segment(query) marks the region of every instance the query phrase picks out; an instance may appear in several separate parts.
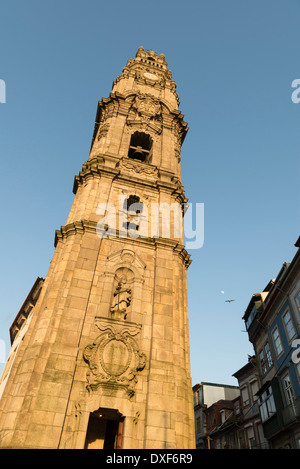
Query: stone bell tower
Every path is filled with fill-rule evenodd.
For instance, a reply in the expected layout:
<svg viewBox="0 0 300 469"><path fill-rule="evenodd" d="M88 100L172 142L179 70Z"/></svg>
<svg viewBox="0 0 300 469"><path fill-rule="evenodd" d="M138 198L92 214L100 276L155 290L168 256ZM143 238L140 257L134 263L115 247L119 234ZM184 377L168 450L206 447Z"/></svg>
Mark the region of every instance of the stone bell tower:
<svg viewBox="0 0 300 469"><path fill-rule="evenodd" d="M46 279L38 279L11 327L12 349L0 382L0 446L24 448L62 448L185 449L194 447L194 422L190 368L186 271L191 260L183 245L182 220L186 200L181 179L180 150L188 128L178 108L179 102L174 81L163 54L159 55L140 47L135 58L128 61L121 74L114 82L110 96L99 101L90 154L74 182L75 198L66 224L56 231L54 254Z"/></svg>

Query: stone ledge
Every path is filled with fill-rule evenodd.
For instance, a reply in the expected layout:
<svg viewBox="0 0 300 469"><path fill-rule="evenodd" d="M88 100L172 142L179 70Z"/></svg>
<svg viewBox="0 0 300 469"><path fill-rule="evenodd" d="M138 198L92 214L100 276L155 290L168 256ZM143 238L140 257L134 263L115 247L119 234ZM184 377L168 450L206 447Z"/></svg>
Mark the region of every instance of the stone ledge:
<svg viewBox="0 0 300 469"><path fill-rule="evenodd" d="M116 237L107 239L120 241L124 242L129 242L138 245L146 245L154 248L161 247L165 248L168 247L181 257L186 267L187 267L191 264L192 260L190 259L191 255L187 252L184 246L176 240L165 238L158 237L156 238L148 238L140 237L136 238L126 237L119 237L119 230L116 230ZM60 230L56 230L55 235L55 239L54 246L57 246L58 242L71 235L78 233L82 235L86 232L91 233L96 233L97 223L93 221L87 220L82 220L66 225L62 226Z"/></svg>

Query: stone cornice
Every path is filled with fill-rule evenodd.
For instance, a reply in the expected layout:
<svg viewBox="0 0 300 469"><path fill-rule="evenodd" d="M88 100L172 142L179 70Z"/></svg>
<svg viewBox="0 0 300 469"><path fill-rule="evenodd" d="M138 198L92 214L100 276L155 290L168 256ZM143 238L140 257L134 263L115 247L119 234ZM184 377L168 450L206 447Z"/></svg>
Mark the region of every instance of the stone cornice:
<svg viewBox="0 0 300 469"><path fill-rule="evenodd" d="M186 268L191 264L190 255L186 250L183 244L179 243L177 239L173 239L158 237L151 238L149 237L140 237L136 238L119 236L120 232L116 229L116 236L107 239L121 241L126 244L126 243L146 246L153 248L154 247L159 248L159 247L172 249L176 254L180 256ZM60 230L56 230L54 246L56 247L58 243L68 236L79 234L82 235L87 232L96 234L97 222L89 220L81 220L60 227Z"/></svg>
<svg viewBox="0 0 300 469"><path fill-rule="evenodd" d="M100 178L105 176L116 180L134 184L139 184L142 186L160 190L164 190L171 193L179 203L186 203L188 199L185 196L184 188L179 178L175 177L173 172L162 169L158 169L157 166L146 163L139 162L126 157L120 158L110 155L98 155L84 163L80 172L74 179L73 191L76 195L79 186L85 184L88 179L96 177Z"/></svg>
<svg viewBox="0 0 300 469"><path fill-rule="evenodd" d="M117 176L121 172L115 168L115 160L119 159L107 155L105 160L103 156L99 155L99 156L92 158L83 164L82 169L79 174L74 177L73 193L76 194L78 187L86 182L90 178L105 176L113 178ZM105 164L106 160L110 160L111 166Z"/></svg>
<svg viewBox="0 0 300 469"><path fill-rule="evenodd" d="M59 241L71 235L78 234L79 234L83 235L85 232L96 233L96 229L97 223L93 221L87 220L81 220L73 223L71 223L63 226L62 225L60 230L56 230L55 234L55 238L54 245L56 247Z"/></svg>

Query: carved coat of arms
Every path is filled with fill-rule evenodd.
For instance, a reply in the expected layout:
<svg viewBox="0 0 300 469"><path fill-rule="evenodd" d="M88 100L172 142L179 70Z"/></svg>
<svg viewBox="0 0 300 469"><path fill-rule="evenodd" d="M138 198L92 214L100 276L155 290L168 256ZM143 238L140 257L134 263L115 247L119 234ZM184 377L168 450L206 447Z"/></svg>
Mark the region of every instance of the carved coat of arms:
<svg viewBox="0 0 300 469"><path fill-rule="evenodd" d="M144 369L146 362L146 355L140 351L137 342L133 337L140 333L141 326L136 324L104 318L96 318L96 326L102 333L97 337L93 343L85 347L83 354L83 358L89 364L89 370L87 374L88 390L95 390L101 385L108 385L112 387L121 387L125 389L129 397L133 396L135 392L134 389L137 382L137 376L138 372Z"/></svg>
<svg viewBox="0 0 300 469"><path fill-rule="evenodd" d="M156 99L151 96L146 95L142 94L138 94L135 99L133 106L133 107L137 112L139 114L145 114L149 116L150 117L154 117L160 114L161 112L161 105L158 99Z"/></svg>

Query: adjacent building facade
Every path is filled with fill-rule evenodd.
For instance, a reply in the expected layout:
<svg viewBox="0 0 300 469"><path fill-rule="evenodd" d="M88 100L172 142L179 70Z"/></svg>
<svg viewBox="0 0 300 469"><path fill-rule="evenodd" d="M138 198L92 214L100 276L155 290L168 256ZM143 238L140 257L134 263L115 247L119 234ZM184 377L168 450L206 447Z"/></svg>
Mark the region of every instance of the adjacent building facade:
<svg viewBox="0 0 300 469"><path fill-rule="evenodd" d="M295 245L298 249L291 263L284 263L276 278L269 282L263 292L253 295L243 317L248 332L249 340L253 343L260 379L260 386L256 394L258 398L258 404L263 429L263 433L271 448L300 448L300 353L299 349L300 341L300 250L299 239Z"/></svg>
<svg viewBox="0 0 300 469"><path fill-rule="evenodd" d="M258 405L258 397L257 393L261 386L260 376L255 356L249 356L246 364L232 375L238 380L240 391L240 409L239 434L240 448L251 449L269 449L269 444L264 435Z"/></svg>
<svg viewBox="0 0 300 469"><path fill-rule="evenodd" d="M244 447L243 442L241 439L241 434L243 434L240 429L241 427L241 416L240 395L238 397L232 400L219 400L211 406L204 410L207 424L206 431L207 449L240 449Z"/></svg>
<svg viewBox="0 0 300 469"><path fill-rule="evenodd" d="M218 401L223 400L232 400L239 396L239 386L234 386L214 383L202 382L193 386L194 402L195 426L196 449L206 449L209 445L209 432L207 432L207 420L205 411Z"/></svg>
<svg viewBox="0 0 300 469"><path fill-rule="evenodd" d="M129 59L120 76L114 81L111 94L98 103L96 118L90 154L74 181L74 201L65 225L56 231L54 255L47 276L41 283L37 301L19 314L13 327L12 350L13 359L7 365L1 382L0 419L0 447L77 449L86 448L164 448L193 448L195 443L193 401L190 367L186 271L191 261L183 243L182 222L186 199L181 178L181 147L188 129L181 113L175 84L163 54L158 55L140 47L134 59ZM177 208L177 214L159 211L161 206Z"/></svg>
<svg viewBox="0 0 300 469"><path fill-rule="evenodd" d="M248 358L248 363L232 375L238 380L238 386L232 386L213 383L199 383L193 386L194 398L195 426L196 448L201 449L269 449L269 444L263 433L258 404L258 398L257 393L260 387L260 379L255 356Z"/></svg>

